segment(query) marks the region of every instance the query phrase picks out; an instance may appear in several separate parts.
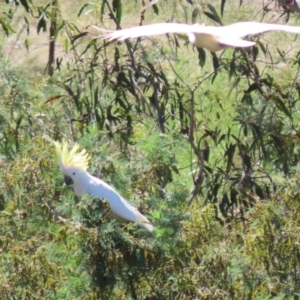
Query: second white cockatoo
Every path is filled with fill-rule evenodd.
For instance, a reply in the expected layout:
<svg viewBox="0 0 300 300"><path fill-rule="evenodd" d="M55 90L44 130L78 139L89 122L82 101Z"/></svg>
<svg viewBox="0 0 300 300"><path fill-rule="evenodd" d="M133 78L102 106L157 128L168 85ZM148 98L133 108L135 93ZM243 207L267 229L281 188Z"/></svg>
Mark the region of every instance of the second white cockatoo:
<svg viewBox="0 0 300 300"><path fill-rule="evenodd" d="M106 33L96 37L97 38L101 37L110 41L115 40L122 41L129 38L147 37L157 35L172 33L186 34L191 44L199 48L205 48L213 53L229 47L239 47L243 48L255 45L255 42L242 39L247 36L270 31L281 31L291 33L300 34L300 26L291 26L287 25L252 22L240 22L229 25L217 27L215 26L208 26L197 24L191 25L176 23L160 23L135 27L110 32L104 29L94 26L93 27Z"/></svg>
<svg viewBox="0 0 300 300"><path fill-rule="evenodd" d="M75 193L79 198L85 193L92 197L103 198L108 202L113 213L117 219L138 223L142 227L151 232L153 231L153 226L146 217L141 214L136 208L131 205L112 187L99 178L93 176L87 172L87 170L89 163L89 156L85 150L79 151L79 145L75 144L73 148L69 150L67 142L61 142L63 143L54 142L59 161L61 171L64 176L64 180L67 185L73 185Z"/></svg>

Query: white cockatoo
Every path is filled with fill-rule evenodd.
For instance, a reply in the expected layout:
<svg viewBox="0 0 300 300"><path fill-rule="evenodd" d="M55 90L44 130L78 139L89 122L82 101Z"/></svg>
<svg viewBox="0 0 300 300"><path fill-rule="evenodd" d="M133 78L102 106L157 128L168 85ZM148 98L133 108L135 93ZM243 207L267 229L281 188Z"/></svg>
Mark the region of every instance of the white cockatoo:
<svg viewBox="0 0 300 300"><path fill-rule="evenodd" d="M138 223L142 227L151 232L153 231L153 226L146 217L141 214L136 208L131 205L112 187L99 178L93 176L87 172L87 170L89 163L89 156L85 149L79 152L79 145L75 143L74 147L69 151L67 142L63 141L62 143L54 142L59 161L61 171L64 176L64 180L67 185L73 185L75 193L79 198L85 193L92 197L102 198L107 200L114 215L119 219Z"/></svg>
<svg viewBox="0 0 300 300"><path fill-rule="evenodd" d="M280 31L298 34L300 33L300 26L294 26L275 24L252 22L241 22L225 26L216 27L214 26L208 26L197 24L191 25L176 23L160 23L142 26L134 27L126 29L114 31L108 31L93 25L93 27L106 33L103 34L94 38L101 37L110 41L114 40L118 40L122 41L129 38L134 38L172 33L186 34L191 44L199 48L205 48L213 53L229 47L249 47L254 46L255 42L241 39L248 35L252 35L270 31Z"/></svg>

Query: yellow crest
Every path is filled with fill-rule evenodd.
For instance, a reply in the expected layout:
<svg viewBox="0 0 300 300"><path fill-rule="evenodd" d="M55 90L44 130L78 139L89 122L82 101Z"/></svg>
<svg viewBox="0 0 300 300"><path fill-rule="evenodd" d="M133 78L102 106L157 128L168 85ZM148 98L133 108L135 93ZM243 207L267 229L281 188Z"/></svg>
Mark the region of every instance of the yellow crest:
<svg viewBox="0 0 300 300"><path fill-rule="evenodd" d="M64 141L61 143L54 141L52 142L55 144L56 150L59 160L61 167L74 167L79 168L86 171L89 165L89 160L90 158L88 154L85 149L81 150L81 152L77 151L79 150L79 146L76 142L73 147L69 152L68 146L68 142Z"/></svg>

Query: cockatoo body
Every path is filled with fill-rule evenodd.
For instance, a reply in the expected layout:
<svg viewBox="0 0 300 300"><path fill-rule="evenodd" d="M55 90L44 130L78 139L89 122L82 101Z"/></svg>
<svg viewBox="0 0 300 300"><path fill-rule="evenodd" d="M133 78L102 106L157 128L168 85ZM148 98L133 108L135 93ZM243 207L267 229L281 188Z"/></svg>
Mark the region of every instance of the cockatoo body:
<svg viewBox="0 0 300 300"><path fill-rule="evenodd" d="M58 142L54 142L59 161L61 171L64 176L65 182L68 185L73 184L75 194L80 197L85 193L92 197L103 198L108 202L113 213L117 219L120 219L133 222L137 222L140 226L146 229L150 232L153 231L153 226L146 217L141 214L136 208L131 205L112 187L99 178L93 176L86 171L89 163L89 156L85 150L79 151L79 147L77 143L69 152L67 143L65 141L61 144Z"/></svg>
<svg viewBox="0 0 300 300"><path fill-rule="evenodd" d="M96 26L92 26L106 33L95 38L101 37L110 41L114 40L118 40L122 41L129 38L136 38L146 36L145 37L170 33L177 33L186 34L190 42L195 46L199 48L205 48L213 53L229 47L242 47L240 48L255 46L255 42L241 39L248 35L252 35L270 31L280 31L298 34L300 33L300 26L294 26L275 24L252 22L242 22L220 27L200 25L198 24L191 25L176 23L160 23L135 27L110 32Z"/></svg>

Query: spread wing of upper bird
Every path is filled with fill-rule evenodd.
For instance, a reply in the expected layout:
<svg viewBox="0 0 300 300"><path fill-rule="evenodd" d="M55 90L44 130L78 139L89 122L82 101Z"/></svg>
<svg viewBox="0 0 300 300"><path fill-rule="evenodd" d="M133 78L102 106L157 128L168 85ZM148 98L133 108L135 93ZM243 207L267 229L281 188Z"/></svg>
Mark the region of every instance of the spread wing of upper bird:
<svg viewBox="0 0 300 300"><path fill-rule="evenodd" d="M216 52L229 47L248 47L253 46L255 42L242 39L247 36L272 31L281 31L291 33L300 34L300 26L293 26L276 24L253 22L240 22L224 26L217 27L215 26L208 26L197 24L192 25L176 23L160 23L134 27L126 29L114 31L108 31L93 25L93 27L106 33L94 38L102 38L110 41L115 40L119 40L121 41L130 38L146 37L151 36L172 33L177 33L186 34L193 45L200 48L205 48L212 52Z"/></svg>
<svg viewBox="0 0 300 300"><path fill-rule="evenodd" d="M79 146L77 143L70 151L67 142L60 143L58 142L54 142L59 161L61 171L64 176L65 182L68 185L73 185L75 193L79 197L85 193L93 197L104 198L109 204L112 211L117 218L137 223L150 232L153 231L153 226L146 217L141 214L136 208L131 205L112 187L99 178L93 176L86 171L89 164L89 156L85 150L79 151Z"/></svg>

